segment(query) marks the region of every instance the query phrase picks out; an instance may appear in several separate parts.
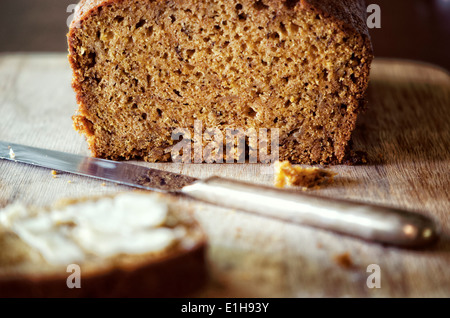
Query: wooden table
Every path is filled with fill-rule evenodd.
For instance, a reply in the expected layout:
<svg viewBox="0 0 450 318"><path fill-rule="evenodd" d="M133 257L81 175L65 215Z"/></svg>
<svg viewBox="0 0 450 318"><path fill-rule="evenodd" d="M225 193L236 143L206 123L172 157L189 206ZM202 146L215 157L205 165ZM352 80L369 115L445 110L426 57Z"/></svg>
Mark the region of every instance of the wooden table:
<svg viewBox="0 0 450 318"><path fill-rule="evenodd" d="M442 239L434 246L420 250L408 250L384 246L307 227L298 226L235 211L194 202L195 214L209 236L208 261L210 265L211 283L194 296L212 297L450 297L450 79L447 73L427 65L391 60L375 60L369 93L369 109L360 118L354 137L355 150L367 151L369 162L362 166L337 166L331 167L338 175L333 185L312 192L325 196L337 197L382 204L414 210L434 218L442 228ZM0 55L0 140L85 155L89 155L85 141L72 128L71 116L76 108L74 96L70 86L71 74L64 54ZM0 208L17 201L40 206L49 204L60 198L107 194L131 189L111 184L102 187L102 182L62 173L54 180L49 170L0 160ZM268 185L272 184L273 175L261 173L266 167L259 164L202 165L152 164L136 162L141 165L185 173L197 177L206 177L214 174ZM369 275L367 268L372 263L381 267L381 289L369 289L365 283ZM340 266L335 257L343 253L349 253L353 266Z"/></svg>

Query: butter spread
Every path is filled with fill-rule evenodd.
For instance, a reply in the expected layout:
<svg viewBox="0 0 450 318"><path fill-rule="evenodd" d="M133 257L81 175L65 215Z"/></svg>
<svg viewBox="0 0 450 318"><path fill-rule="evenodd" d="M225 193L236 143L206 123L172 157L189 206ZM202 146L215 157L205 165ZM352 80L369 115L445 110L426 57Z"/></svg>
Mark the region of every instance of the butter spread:
<svg viewBox="0 0 450 318"><path fill-rule="evenodd" d="M27 244L38 251L49 263L58 264L67 264L84 261L90 253L100 257L109 257L121 254L140 254L163 251L172 245L182 233L178 230L164 227L168 214L168 205L160 198L154 195L133 193L127 193L118 195L112 198L104 198L94 201L88 201L66 206L66 208L30 214L25 206L19 204L11 205L0 212L0 224L12 230Z"/></svg>

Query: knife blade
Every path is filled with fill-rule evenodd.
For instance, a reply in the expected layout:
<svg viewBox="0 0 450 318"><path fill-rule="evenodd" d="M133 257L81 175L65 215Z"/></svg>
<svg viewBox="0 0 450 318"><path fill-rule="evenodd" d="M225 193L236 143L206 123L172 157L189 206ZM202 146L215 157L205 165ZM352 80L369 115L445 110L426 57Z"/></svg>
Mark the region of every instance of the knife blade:
<svg viewBox="0 0 450 318"><path fill-rule="evenodd" d="M297 224L311 226L374 242L410 248L423 247L436 241L439 236L439 231L434 221L422 214L389 207L318 196L227 179L215 176L205 179L201 179L166 171L139 166L131 163L114 161L66 153L0 141L0 159L18 162L116 183L136 188L161 192L180 193L192 198L213 204Z"/></svg>
<svg viewBox="0 0 450 318"><path fill-rule="evenodd" d="M183 187L196 181L198 179L182 175L161 170L153 169L127 163L96 158L32 147L0 141L0 159L4 159L46 168L98 179L105 181L112 181L124 185L147 190L151 190L161 192L175 192L180 191ZM9 154L12 148L14 155Z"/></svg>

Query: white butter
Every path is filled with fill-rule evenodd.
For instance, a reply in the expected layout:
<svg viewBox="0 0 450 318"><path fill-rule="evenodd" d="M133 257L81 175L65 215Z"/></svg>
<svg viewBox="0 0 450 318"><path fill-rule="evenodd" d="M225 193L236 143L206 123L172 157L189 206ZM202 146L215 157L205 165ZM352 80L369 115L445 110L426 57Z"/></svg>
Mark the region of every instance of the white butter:
<svg viewBox="0 0 450 318"><path fill-rule="evenodd" d="M0 212L0 224L14 231L25 243L39 251L42 256L49 262L55 264L68 264L83 261L89 253L101 257L107 257L122 254L139 254L164 251L174 243L180 235L174 230L162 227L166 222L168 211L168 205L155 195L131 193L117 195L113 198L104 198L97 201L87 201L65 207L64 209L30 215L25 207L21 205L13 205Z"/></svg>
<svg viewBox="0 0 450 318"><path fill-rule="evenodd" d="M103 257L111 256L123 253L130 254L139 254L162 251L169 247L175 239L173 231L167 228L158 228L147 231L138 231L134 233L118 235L101 233L97 233L83 229L76 231L75 238L84 248L97 255Z"/></svg>

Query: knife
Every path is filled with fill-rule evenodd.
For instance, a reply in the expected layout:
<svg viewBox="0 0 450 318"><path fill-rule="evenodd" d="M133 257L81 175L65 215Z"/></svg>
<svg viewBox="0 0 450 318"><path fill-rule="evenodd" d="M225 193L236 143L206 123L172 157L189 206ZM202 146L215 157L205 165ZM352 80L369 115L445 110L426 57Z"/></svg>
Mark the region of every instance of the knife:
<svg viewBox="0 0 450 318"><path fill-rule="evenodd" d="M112 182L132 187L160 192L179 194L220 206L236 209L288 222L315 227L375 242L402 247L411 248L423 247L435 241L439 237L439 232L433 220L421 214L394 208L338 199L334 199L227 179L215 176L205 179L198 179L188 176L156 169L152 169L125 162L119 162L77 155L0 141L0 159L4 159Z"/></svg>

